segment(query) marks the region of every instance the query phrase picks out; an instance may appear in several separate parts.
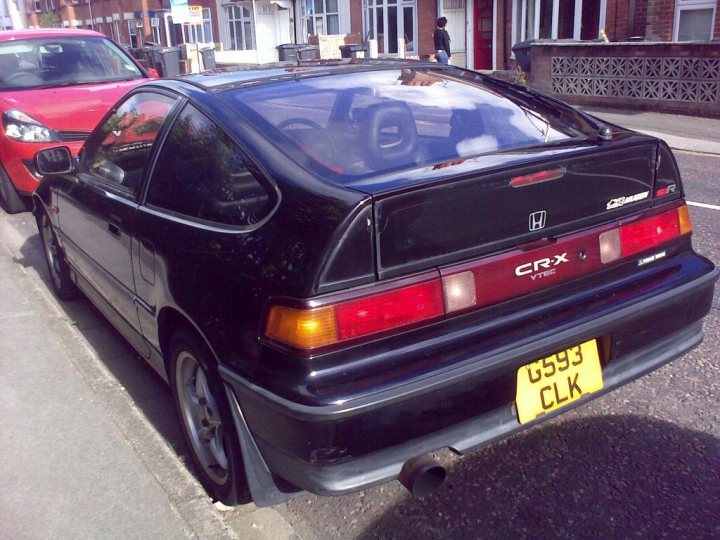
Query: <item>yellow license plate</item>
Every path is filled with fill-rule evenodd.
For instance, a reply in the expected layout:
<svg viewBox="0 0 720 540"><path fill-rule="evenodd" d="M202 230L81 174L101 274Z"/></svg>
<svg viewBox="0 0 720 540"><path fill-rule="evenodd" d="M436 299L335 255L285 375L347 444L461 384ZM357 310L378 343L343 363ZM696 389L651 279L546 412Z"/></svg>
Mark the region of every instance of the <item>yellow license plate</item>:
<svg viewBox="0 0 720 540"><path fill-rule="evenodd" d="M551 412L603 388L603 380L596 340L594 339L523 366L517 372L516 406L520 423L525 424L544 414Z"/></svg>

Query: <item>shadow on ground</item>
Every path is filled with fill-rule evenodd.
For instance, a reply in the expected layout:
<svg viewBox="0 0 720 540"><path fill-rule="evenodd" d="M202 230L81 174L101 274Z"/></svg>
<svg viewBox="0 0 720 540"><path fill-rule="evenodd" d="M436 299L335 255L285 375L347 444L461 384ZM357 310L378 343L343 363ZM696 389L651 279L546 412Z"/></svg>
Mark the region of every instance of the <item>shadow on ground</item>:
<svg viewBox="0 0 720 540"><path fill-rule="evenodd" d="M66 302L58 301L69 322L76 326L103 364L124 388L136 405L159 433L187 464L192 471L192 466L178 422L169 388L161 378L112 326L87 298L80 294L78 299ZM14 261L24 266L35 268L49 291L52 289L39 235L35 234L29 237L20 250L24 259Z"/></svg>
<svg viewBox="0 0 720 540"><path fill-rule="evenodd" d="M455 462L445 485L432 496L422 499L405 497L357 536L365 539L388 538L406 539L465 538L720 538L720 442L714 437L684 429L660 420L629 416L606 416L559 421L535 429Z"/></svg>

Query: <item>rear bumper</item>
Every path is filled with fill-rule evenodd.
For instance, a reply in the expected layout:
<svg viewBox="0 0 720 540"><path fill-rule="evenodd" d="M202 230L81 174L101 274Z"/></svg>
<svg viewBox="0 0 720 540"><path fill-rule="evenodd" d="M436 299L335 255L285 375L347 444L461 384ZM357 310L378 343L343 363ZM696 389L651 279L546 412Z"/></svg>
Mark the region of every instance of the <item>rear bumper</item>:
<svg viewBox="0 0 720 540"><path fill-rule="evenodd" d="M304 490L325 495L335 495L359 490L395 479L406 460L446 447L462 454L529 427L604 394L653 370L686 353L702 341L702 318L710 309L714 284L720 273L715 269L680 286L598 314L561 330L538 335L492 353L479 356L457 367L440 371L397 387L370 395L366 399L321 406L310 406L283 399L223 368L221 373L232 395L230 400L240 421L239 426L257 450L255 459L245 460L250 475L264 469ZM600 338L604 385L603 390L526 425L518 424L514 405L515 373L518 367L553 351L561 350L593 338ZM368 452L356 441L362 439L377 450ZM304 455L297 451L297 440L310 449ZM491 390L501 403L482 398ZM270 504L278 501L271 496L265 503Z"/></svg>

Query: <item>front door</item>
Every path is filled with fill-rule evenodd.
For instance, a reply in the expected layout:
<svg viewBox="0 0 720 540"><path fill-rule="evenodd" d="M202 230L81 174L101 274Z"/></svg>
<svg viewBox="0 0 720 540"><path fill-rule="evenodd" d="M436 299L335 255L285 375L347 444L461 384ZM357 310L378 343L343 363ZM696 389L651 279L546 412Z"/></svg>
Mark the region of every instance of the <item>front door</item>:
<svg viewBox="0 0 720 540"><path fill-rule="evenodd" d="M475 0L474 50L474 69L479 70L481 69L486 70L492 69L493 65L492 58L494 32L493 29L493 0Z"/></svg>
<svg viewBox="0 0 720 540"><path fill-rule="evenodd" d="M131 247L140 190L145 166L158 133L175 100L164 95L149 92L137 93L124 101L106 121L93 132L83 149L77 180L58 195L58 216L64 237L67 257L81 277L78 284L83 290L139 351L149 351L140 337L140 325L135 302L135 285Z"/></svg>

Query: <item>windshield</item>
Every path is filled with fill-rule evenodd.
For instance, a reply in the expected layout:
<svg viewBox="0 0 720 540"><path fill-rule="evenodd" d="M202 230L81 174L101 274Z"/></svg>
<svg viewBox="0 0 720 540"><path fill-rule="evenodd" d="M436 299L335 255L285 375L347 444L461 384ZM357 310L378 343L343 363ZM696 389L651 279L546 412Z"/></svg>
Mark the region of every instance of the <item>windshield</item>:
<svg viewBox="0 0 720 540"><path fill-rule="evenodd" d="M423 67L373 71L291 80L228 91L225 96L273 138L274 142L301 164L337 181L338 175L355 178L417 166L441 163L499 151L556 143L570 139L578 134L554 118L550 118L491 87L452 73Z"/></svg>
<svg viewBox="0 0 720 540"><path fill-rule="evenodd" d="M0 90L15 90L108 82L141 78L143 74L127 55L110 40L100 37L86 37L58 37L23 39L0 42Z"/></svg>

